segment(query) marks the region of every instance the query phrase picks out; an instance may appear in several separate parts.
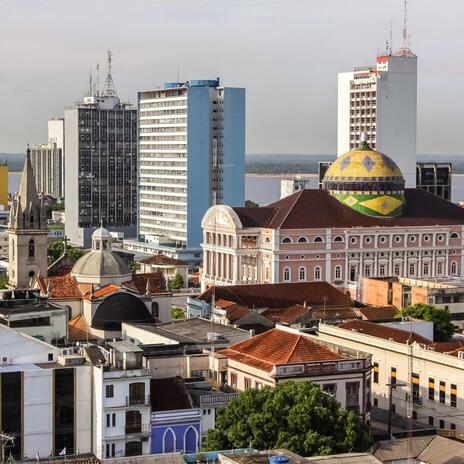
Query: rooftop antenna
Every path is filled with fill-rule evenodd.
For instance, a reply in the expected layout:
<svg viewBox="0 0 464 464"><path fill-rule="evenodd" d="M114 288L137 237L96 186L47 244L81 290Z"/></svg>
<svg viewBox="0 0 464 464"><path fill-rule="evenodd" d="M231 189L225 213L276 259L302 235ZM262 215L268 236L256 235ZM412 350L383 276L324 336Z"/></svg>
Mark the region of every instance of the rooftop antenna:
<svg viewBox="0 0 464 464"><path fill-rule="evenodd" d="M92 68L90 68L89 81L89 96L92 96L93 83Z"/></svg>
<svg viewBox="0 0 464 464"><path fill-rule="evenodd" d="M96 66L96 84L94 84L94 94L97 95L98 95L99 83L99 76L100 66L98 63Z"/></svg>
<svg viewBox="0 0 464 464"><path fill-rule="evenodd" d="M393 46L393 25L394 21L389 21L389 52L390 56L392 54Z"/></svg>
<svg viewBox="0 0 464 464"><path fill-rule="evenodd" d="M109 49L107 52L107 73L105 85L104 95L106 96L117 97L117 94L115 89L111 72L112 70L112 53Z"/></svg>
<svg viewBox="0 0 464 464"><path fill-rule="evenodd" d="M402 37L401 47L400 49L401 51L405 51L409 50L409 38L407 30L407 1L409 0L404 0L404 16L403 20Z"/></svg>

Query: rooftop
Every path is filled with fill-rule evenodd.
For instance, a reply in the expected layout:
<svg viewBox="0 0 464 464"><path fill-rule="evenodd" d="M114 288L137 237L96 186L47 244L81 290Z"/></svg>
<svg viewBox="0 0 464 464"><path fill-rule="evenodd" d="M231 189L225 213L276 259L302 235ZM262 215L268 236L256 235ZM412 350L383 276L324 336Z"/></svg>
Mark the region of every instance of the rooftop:
<svg viewBox="0 0 464 464"><path fill-rule="evenodd" d="M375 217L362 214L343 204L331 195L328 191L313 189L305 189L264 207L247 208L243 207L233 208L244 227L260 227L274 229L338 228L351 227L367 227L424 226L464 224L464 210L454 203L444 200L433 194L421 189L405 189L405 202L401 216L395 217ZM309 210L313 214L306 214Z"/></svg>
<svg viewBox="0 0 464 464"><path fill-rule="evenodd" d="M326 282L299 282L297 283L261 284L249 285L212 286L197 297L198 299L210 302L214 291L216 300L227 300L249 308L287 308L296 304L311 306L351 306L351 302L350 298L334 287Z"/></svg>
<svg viewBox="0 0 464 464"><path fill-rule="evenodd" d="M157 254L141 260L139 262L143 264L159 266L188 266L188 264L181 260L174 258L161 254Z"/></svg>
<svg viewBox="0 0 464 464"><path fill-rule="evenodd" d="M272 329L264 333L256 336L248 340L232 345L226 349L221 351L220 354L228 358L254 367L263 371L271 372L276 365L290 364L311 362L336 361L349 358L333 351L305 336L278 329Z"/></svg>
<svg viewBox="0 0 464 464"><path fill-rule="evenodd" d="M340 328L367 335L406 344L410 344L414 342L430 345L432 341L416 333L390 327L381 324L358 320L350 320L339 325Z"/></svg>
<svg viewBox="0 0 464 464"><path fill-rule="evenodd" d="M151 379L150 383L152 407L152 411L166 411L186 409L192 409L192 404L190 400L184 380L180 377L172 377L174 378Z"/></svg>
<svg viewBox="0 0 464 464"><path fill-rule="evenodd" d="M376 307L369 306L365 307L356 308L356 312L360 314L363 319L371 321L377 321L394 319L397 314L398 314L398 310L392 306Z"/></svg>

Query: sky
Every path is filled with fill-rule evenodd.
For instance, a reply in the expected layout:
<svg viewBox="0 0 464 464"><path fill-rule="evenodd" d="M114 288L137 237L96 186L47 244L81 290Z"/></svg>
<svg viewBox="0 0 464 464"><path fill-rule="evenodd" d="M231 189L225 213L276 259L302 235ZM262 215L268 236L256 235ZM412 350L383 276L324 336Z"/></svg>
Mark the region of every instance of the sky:
<svg viewBox="0 0 464 464"><path fill-rule="evenodd" d="M47 142L47 119L64 115L64 108L81 99L88 83L90 69L100 63L100 81L104 80L106 49L113 51L113 79L120 98L136 103L137 91L156 87L167 81L183 80L220 77L224 85L245 87L247 91L247 153L335 154L336 150L337 124L337 73L374 62L378 50L383 50L393 20L393 48L399 48L403 14L403 0L0 0L0 153L23 152L27 143L34 144ZM411 47L418 57L418 154L463 154L464 90L464 33L462 27L464 4L463 0L408 0L408 29L411 36Z"/></svg>

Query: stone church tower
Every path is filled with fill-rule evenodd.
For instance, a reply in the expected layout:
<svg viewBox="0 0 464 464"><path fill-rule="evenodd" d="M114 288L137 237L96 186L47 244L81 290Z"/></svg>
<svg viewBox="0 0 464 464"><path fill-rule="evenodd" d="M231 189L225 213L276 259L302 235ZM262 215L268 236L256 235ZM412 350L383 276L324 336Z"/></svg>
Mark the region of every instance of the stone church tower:
<svg viewBox="0 0 464 464"><path fill-rule="evenodd" d="M8 231L9 237L9 285L13 288L28 289L34 286L36 277L39 273L44 278L47 274L47 252L48 236L46 213L43 201L39 199L36 187L30 155L30 150L28 147L18 195L13 199L11 207Z"/></svg>

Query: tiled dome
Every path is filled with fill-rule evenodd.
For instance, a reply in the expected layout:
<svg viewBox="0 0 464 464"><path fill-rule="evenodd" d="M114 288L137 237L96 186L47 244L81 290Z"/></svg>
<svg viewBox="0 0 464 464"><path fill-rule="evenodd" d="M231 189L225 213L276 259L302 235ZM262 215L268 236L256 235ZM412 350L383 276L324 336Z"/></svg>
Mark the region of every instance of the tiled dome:
<svg viewBox="0 0 464 464"><path fill-rule="evenodd" d="M393 160L384 154L374 150L366 142L362 142L357 148L339 157L328 169L323 180L323 188L344 204L363 214L374 216L387 217L397 216L401 214L404 201L404 186L405 182L400 169Z"/></svg>

